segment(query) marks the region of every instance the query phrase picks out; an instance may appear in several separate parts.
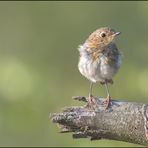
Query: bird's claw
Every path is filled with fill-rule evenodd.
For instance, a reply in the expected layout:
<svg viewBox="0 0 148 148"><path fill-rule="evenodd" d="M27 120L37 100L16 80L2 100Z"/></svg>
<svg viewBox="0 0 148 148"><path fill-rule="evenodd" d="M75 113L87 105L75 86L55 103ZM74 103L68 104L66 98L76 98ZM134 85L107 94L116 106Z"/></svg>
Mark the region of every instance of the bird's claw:
<svg viewBox="0 0 148 148"><path fill-rule="evenodd" d="M109 94L104 102L105 106L105 109L108 109L112 104L111 98Z"/></svg>
<svg viewBox="0 0 148 148"><path fill-rule="evenodd" d="M95 110L96 106L97 102L96 104L96 100L94 96L90 95L89 96L87 101L88 103L88 108L91 110Z"/></svg>

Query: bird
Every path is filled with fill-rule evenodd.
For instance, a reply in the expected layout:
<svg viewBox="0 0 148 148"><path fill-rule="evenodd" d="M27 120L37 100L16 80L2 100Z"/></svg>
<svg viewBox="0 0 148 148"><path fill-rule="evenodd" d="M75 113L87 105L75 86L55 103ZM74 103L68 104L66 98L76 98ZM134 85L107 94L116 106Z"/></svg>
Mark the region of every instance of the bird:
<svg viewBox="0 0 148 148"><path fill-rule="evenodd" d="M120 36L121 32L118 32L113 29L109 27L101 27L90 34L90 35L83 44L79 45L78 49L79 53L79 57L78 68L80 73L90 81L89 93L88 100L88 106L92 109L96 103L95 99L92 93L93 84L98 82L103 85L105 85L107 96L104 102L105 104L105 109L109 108L112 102L111 103L112 100L109 91L108 84L113 84L113 78L119 69L122 63L122 56L121 52L117 47L115 43L115 39L119 34Z"/></svg>

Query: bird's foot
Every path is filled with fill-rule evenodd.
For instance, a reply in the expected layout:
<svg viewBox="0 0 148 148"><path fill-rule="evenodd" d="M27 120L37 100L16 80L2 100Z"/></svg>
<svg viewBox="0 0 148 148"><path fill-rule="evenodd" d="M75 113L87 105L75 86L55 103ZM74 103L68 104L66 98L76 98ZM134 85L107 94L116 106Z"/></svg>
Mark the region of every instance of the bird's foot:
<svg viewBox="0 0 148 148"><path fill-rule="evenodd" d="M112 101L110 96L109 94L104 102L105 106L106 111L112 104Z"/></svg>
<svg viewBox="0 0 148 148"><path fill-rule="evenodd" d="M91 95L89 95L87 102L88 100L88 108L91 110L95 110L97 102L96 101L95 97Z"/></svg>

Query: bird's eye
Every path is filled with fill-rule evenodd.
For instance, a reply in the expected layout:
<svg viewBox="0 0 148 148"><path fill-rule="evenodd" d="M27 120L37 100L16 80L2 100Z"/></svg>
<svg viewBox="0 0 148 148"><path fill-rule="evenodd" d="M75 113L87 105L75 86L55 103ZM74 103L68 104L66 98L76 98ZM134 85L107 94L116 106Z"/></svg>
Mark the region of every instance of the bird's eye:
<svg viewBox="0 0 148 148"><path fill-rule="evenodd" d="M106 35L103 31L101 34L100 32L100 37L103 37L103 39Z"/></svg>

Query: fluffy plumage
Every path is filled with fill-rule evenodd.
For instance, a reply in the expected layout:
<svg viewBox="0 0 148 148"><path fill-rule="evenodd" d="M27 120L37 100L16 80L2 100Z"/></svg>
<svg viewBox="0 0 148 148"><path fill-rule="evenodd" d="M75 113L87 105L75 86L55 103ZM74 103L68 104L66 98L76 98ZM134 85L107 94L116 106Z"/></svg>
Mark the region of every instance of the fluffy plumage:
<svg viewBox="0 0 148 148"><path fill-rule="evenodd" d="M78 65L78 66L80 73L93 83L99 82L102 84L113 83L112 79L113 77L117 72L120 67L121 63L121 54L114 42L114 38L121 33L119 32L117 32L112 29L107 27L103 27L93 32L88 38L83 45L79 46L78 51L79 49L80 57Z"/></svg>

